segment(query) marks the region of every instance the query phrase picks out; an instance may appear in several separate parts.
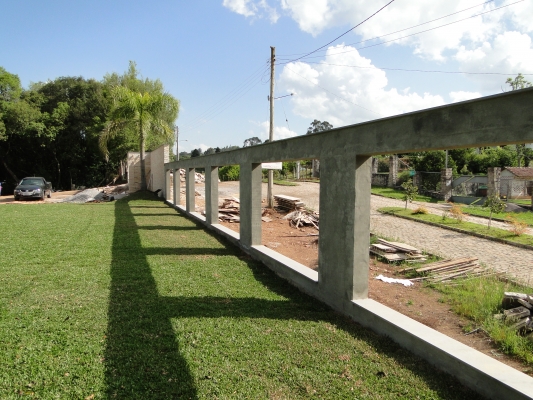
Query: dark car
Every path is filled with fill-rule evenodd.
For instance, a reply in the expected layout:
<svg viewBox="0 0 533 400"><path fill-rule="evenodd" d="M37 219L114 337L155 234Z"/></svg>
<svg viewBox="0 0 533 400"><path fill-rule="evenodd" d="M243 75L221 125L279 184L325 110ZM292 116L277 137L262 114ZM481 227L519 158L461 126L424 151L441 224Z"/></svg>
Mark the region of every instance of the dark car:
<svg viewBox="0 0 533 400"><path fill-rule="evenodd" d="M38 198L44 200L46 193L48 198L50 198L52 191L52 187L51 183L46 181L43 177L27 177L22 179L18 185L14 190L14 199L19 200L22 198Z"/></svg>

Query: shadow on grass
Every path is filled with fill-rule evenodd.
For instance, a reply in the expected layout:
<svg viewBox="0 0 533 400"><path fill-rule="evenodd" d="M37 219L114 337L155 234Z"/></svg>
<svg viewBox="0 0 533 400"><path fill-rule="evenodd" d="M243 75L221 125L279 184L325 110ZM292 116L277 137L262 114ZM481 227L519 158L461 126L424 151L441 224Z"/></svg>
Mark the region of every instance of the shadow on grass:
<svg viewBox="0 0 533 400"><path fill-rule="evenodd" d="M266 267L255 261L210 232L204 231L224 244L223 249L196 248L142 248L139 232L142 227L137 226L129 203L137 199L154 200L141 195L115 202L115 225L111 271L110 301L108 311L108 327L105 360L106 391L108 399L197 399L198 395L193 375L179 348L177 339L171 324L171 318L218 318L222 317L247 318L263 318L276 320L325 321L344 330L357 340L362 340L385 357L393 358L400 368L410 369L427 383L437 395L446 398L478 398L475 394L461 386L456 380L436 370L410 353L402 349L388 338L375 334L332 310L328 306L301 292L278 277ZM156 254L205 255L236 255L247 263L257 281L264 287L282 296L285 300L269 300L254 298L234 298L206 296L184 297L163 297L159 293L146 256Z"/></svg>

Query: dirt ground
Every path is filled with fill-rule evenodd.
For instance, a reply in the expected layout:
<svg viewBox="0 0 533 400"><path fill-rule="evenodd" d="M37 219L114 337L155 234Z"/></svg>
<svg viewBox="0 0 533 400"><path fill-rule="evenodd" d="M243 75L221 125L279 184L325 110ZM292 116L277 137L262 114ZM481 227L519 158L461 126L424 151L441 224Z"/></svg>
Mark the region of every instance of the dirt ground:
<svg viewBox="0 0 533 400"><path fill-rule="evenodd" d="M374 278L381 274L388 277L405 278L400 274L395 273L400 268L392 264L384 263L375 258L371 257L369 279L369 297L417 321L434 329L516 369L533 376L533 369L518 360L503 354L489 337L482 330L469 334L465 334L467 330L471 331L472 322L455 314L451 309L449 305L440 301L441 297L439 293L416 281L413 286L407 287L400 284L390 284ZM272 218L272 222L262 222L262 244L308 267L316 270L318 266L318 244L317 229L308 227L296 229L290 226L288 221L281 218L285 215L274 211L269 211L268 216ZM239 223L222 222L223 226L239 232Z"/></svg>
<svg viewBox="0 0 533 400"><path fill-rule="evenodd" d="M34 204L54 203L65 198L81 192L80 190L72 190L74 191L69 191L53 192L51 198L45 198L44 201L36 199L26 199L18 201L15 201L13 195L5 196L0 196L0 204L25 204L29 205Z"/></svg>

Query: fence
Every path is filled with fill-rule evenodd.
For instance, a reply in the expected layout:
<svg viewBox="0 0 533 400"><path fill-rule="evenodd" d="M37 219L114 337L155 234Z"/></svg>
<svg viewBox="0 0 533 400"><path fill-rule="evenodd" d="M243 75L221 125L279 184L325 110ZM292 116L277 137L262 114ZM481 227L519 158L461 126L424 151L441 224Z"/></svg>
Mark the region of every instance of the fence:
<svg viewBox="0 0 533 400"><path fill-rule="evenodd" d="M371 181L371 185L374 186L383 187L387 187L388 183L389 173L373 173L372 176Z"/></svg>
<svg viewBox="0 0 533 400"><path fill-rule="evenodd" d="M335 309L350 316L356 321L392 338L405 347L460 379L464 384L492 398L527 398L527 393L533 392L533 379L463 345L368 298L371 156L382 154L402 154L416 151L468 147L479 147L533 141L533 121L529 117L533 110L533 88L502 94L327 131L187 160L165 164L166 181L165 196L173 199L174 206L228 239L302 290L325 302ZM320 197L319 272L310 269L261 245L261 162L293 161L303 159L321 159ZM218 166L240 164L240 234L218 225ZM206 217L195 213L194 168L205 168ZM179 168L186 169L186 202L183 208L178 184L174 183L174 194L170 196L170 171Z"/></svg>

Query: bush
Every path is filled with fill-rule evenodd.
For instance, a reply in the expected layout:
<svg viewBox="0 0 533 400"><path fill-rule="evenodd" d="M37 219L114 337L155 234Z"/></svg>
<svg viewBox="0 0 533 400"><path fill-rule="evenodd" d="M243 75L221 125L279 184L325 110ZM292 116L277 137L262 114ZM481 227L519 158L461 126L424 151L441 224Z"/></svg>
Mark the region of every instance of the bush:
<svg viewBox="0 0 533 400"><path fill-rule="evenodd" d="M224 166L220 168L219 169L219 179L222 181L235 181L239 180L240 172L240 166L238 165L230 165L228 166Z"/></svg>
<svg viewBox="0 0 533 400"><path fill-rule="evenodd" d="M423 214L425 215L429 213L428 209L426 207L422 206L421 206L414 210L413 210L412 214L416 215L419 214Z"/></svg>
<svg viewBox="0 0 533 400"><path fill-rule="evenodd" d="M511 231L514 235L519 236L520 236L526 232L528 227L527 223L523 221L519 220L514 216L510 214L509 213L506 217L507 221L511 226Z"/></svg>
<svg viewBox="0 0 533 400"><path fill-rule="evenodd" d="M411 179L410 171L406 170L407 171L401 171L403 172L399 173L397 180L397 185L400 186L404 183Z"/></svg>
<svg viewBox="0 0 533 400"><path fill-rule="evenodd" d="M458 223L461 223L463 220L465 216L460 205L458 204L453 204L449 212L450 216L455 219L456 219Z"/></svg>

